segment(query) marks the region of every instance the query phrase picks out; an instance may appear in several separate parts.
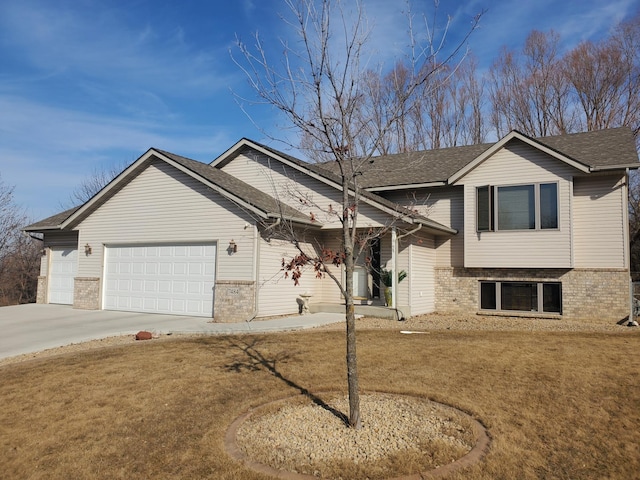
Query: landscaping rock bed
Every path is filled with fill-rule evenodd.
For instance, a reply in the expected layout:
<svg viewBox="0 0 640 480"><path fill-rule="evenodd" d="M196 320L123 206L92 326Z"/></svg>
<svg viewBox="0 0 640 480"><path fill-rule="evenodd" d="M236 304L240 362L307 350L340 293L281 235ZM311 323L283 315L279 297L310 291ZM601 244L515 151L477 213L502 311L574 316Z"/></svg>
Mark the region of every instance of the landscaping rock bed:
<svg viewBox="0 0 640 480"><path fill-rule="evenodd" d="M332 394L319 395L325 403L311 400L303 396L272 403L254 411L234 422L227 437L230 453L260 471L275 475L276 471L299 473L302 477L341 478L341 472L350 464L352 469L344 478L353 478L354 471L359 473L358 478L388 478L397 476L398 469L409 468L405 475L449 465L468 454L479 442L478 423L462 412L447 406L416 397L374 392L360 395L363 428L358 430L346 428L344 421L335 412L349 412L348 400L345 396ZM477 461L488 445L488 439L483 436L483 443L475 456Z"/></svg>

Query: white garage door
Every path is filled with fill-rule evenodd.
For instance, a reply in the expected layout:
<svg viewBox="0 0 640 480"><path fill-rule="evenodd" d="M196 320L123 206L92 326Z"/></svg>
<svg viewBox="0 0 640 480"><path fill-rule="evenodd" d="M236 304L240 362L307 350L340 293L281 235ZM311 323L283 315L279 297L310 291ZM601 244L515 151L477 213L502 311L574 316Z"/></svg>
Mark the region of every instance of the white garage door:
<svg viewBox="0 0 640 480"><path fill-rule="evenodd" d="M212 317L215 274L216 244L199 244L195 245L155 245L106 247L105 295L104 308L110 310L116 310Z"/></svg>
<svg viewBox="0 0 640 480"><path fill-rule="evenodd" d="M49 294L49 303L56 304L64 304L73 305L74 279L77 273L77 248L51 247L50 252Z"/></svg>

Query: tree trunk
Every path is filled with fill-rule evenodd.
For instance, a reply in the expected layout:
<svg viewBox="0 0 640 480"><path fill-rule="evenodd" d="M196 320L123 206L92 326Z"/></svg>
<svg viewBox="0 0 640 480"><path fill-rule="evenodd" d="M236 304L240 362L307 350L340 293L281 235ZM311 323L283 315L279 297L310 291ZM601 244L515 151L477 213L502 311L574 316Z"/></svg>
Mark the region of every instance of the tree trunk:
<svg viewBox="0 0 640 480"><path fill-rule="evenodd" d="M349 183L347 175L343 175L343 244L345 255L345 295L346 335L346 355L349 404L350 409L349 418L349 426L359 430L362 426L360 414L358 375L357 366L355 314L353 288L353 278L355 262L354 254L355 238L355 228L357 220L357 193L354 199L353 208L349 197Z"/></svg>
<svg viewBox="0 0 640 480"><path fill-rule="evenodd" d="M359 385L357 367L355 317L353 301L351 301L351 304L346 306L347 351L347 372L348 382L349 404L349 425L351 428L360 429L362 425L360 414L359 389Z"/></svg>

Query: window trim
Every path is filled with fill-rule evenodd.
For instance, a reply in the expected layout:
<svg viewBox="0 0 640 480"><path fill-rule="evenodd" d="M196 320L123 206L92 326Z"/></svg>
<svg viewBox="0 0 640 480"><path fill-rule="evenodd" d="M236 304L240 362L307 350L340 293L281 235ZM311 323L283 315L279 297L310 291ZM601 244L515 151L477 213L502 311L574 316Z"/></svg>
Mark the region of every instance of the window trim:
<svg viewBox="0 0 640 480"><path fill-rule="evenodd" d="M522 232L527 231L547 231L560 230L560 190L559 181L547 182L523 183L498 185L481 185L475 187L476 213L476 232L511 232L518 231ZM534 228L518 229L501 229L499 223L499 194L500 188L517 187L520 186L534 186ZM555 185L555 211L556 227L542 227L542 206L541 185ZM486 214L487 221L480 225L480 194L486 191L488 212Z"/></svg>
<svg viewBox="0 0 640 480"><path fill-rule="evenodd" d="M499 312L513 314L519 313L524 314L549 315L562 315L563 298L562 289L562 282L558 281L519 280L502 279L504 280L482 280L478 281L478 307L480 312ZM502 308L502 284L532 284L536 285L537 291L537 310L511 310ZM544 285L557 285L559 289L559 311L550 311L544 310ZM495 298L492 303L496 305L495 309L491 308L483 308L482 286L486 284L491 284L495 285Z"/></svg>

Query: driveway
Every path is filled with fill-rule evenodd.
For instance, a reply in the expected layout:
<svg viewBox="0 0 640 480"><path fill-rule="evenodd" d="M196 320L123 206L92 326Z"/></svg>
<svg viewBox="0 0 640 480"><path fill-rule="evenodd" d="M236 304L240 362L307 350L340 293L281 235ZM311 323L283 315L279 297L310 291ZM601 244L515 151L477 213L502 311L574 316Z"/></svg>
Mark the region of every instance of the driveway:
<svg viewBox="0 0 640 480"><path fill-rule="evenodd" d="M109 311L78 310L66 305L29 304L16 306L0 307L0 358L4 358L82 342L114 336L133 334L145 330L160 334L177 333L221 334L240 333L258 333L309 328L321 325L343 321L344 314L320 313L301 316L298 315L270 320L236 323L210 323L207 318L196 317Z"/></svg>

